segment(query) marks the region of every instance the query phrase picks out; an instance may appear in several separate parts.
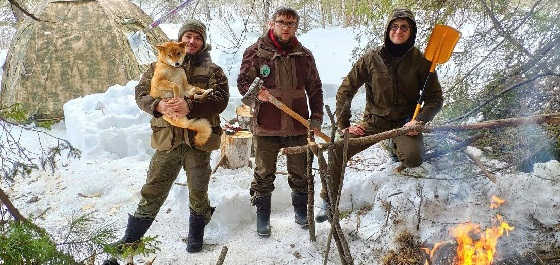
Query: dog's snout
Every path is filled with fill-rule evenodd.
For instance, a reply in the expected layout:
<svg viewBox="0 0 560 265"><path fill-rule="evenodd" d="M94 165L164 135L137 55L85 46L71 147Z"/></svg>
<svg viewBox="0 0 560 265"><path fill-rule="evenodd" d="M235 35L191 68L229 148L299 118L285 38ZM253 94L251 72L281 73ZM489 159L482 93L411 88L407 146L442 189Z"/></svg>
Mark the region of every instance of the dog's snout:
<svg viewBox="0 0 560 265"><path fill-rule="evenodd" d="M175 64L176 67L180 66L180 64L181 63L177 62Z"/></svg>

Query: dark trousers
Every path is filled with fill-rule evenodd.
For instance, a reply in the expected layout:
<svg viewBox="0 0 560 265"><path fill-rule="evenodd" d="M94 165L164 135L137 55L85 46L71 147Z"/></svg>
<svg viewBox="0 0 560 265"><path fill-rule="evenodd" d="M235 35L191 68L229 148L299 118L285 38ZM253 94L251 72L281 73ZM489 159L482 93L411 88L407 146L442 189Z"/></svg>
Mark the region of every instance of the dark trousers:
<svg viewBox="0 0 560 265"><path fill-rule="evenodd" d="M168 196L170 190L182 167L186 171L189 196L190 208L198 214L203 216L209 221L211 214L211 209L208 197L208 187L211 171L209 163L210 159L210 152L201 151L190 147L184 143L171 150L167 151L156 151L151 160L146 181L141 190L141 194L142 198L138 204L135 214L136 217L149 218L154 219Z"/></svg>
<svg viewBox="0 0 560 265"><path fill-rule="evenodd" d="M276 136L254 136L253 140L255 145L255 163L254 178L251 184L250 194L259 196L270 195L274 188L274 184L278 154L281 148L305 145L307 144L306 134L299 136L290 136L286 137ZM287 156L288 184L294 192L307 192L306 169L307 162L306 153L290 155Z"/></svg>

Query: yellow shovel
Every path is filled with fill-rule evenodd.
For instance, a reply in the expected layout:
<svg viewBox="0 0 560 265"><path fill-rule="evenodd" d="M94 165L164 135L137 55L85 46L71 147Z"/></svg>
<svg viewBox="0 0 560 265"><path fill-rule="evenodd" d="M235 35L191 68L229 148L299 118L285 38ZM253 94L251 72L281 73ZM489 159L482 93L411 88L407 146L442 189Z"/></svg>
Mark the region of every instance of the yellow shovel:
<svg viewBox="0 0 560 265"><path fill-rule="evenodd" d="M421 90L413 116L412 121L416 118L423 102L423 93L429 81L435 70L436 65L444 63L448 61L460 37L460 32L449 26L437 24L435 27L431 35L424 54L426 59L432 63L427 77Z"/></svg>

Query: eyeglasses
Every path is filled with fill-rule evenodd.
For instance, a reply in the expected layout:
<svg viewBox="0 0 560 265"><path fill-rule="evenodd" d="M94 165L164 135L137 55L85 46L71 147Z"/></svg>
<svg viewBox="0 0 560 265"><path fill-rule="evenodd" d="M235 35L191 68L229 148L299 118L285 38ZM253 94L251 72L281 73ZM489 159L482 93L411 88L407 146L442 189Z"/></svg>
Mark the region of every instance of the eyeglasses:
<svg viewBox="0 0 560 265"><path fill-rule="evenodd" d="M392 24L390 27L391 31L394 31L395 32L400 28L402 32L406 32L411 28L408 25L404 24L400 25L396 24Z"/></svg>
<svg viewBox="0 0 560 265"><path fill-rule="evenodd" d="M281 20L277 21L275 21L276 25L280 26L284 26L290 28L296 28L297 26L297 22L288 22Z"/></svg>

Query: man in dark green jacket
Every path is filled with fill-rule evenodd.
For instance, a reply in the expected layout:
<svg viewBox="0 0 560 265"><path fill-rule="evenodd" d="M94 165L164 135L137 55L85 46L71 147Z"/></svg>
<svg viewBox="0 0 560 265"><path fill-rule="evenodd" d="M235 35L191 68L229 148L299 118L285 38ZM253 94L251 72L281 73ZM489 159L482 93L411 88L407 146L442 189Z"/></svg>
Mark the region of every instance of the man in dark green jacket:
<svg viewBox="0 0 560 265"><path fill-rule="evenodd" d="M430 65L418 48L414 47L417 29L413 13L407 9L395 9L388 22L385 33L384 45L368 52L355 63L338 90L336 98L336 110L337 126L339 130L346 130L350 133L350 137L362 137L405 126L412 126L429 122L441 108L443 100L441 87L435 74L424 91L424 106L415 120L411 120L419 95L429 71ZM392 139L400 165L397 169L399 171L405 168L419 166L422 162L424 147L422 134L417 132L411 132L407 135L400 136ZM358 124L350 125L350 104L358 89L365 84L366 93L366 105L362 119ZM350 147L347 154L350 157L364 150L370 146ZM327 220L327 205L326 202L316 219L320 222ZM335 176L340 175L342 159L340 154L335 160ZM334 191L338 189L339 184L343 177L335 179ZM328 197L324 187L320 196L326 201Z"/></svg>
<svg viewBox="0 0 560 265"><path fill-rule="evenodd" d="M211 151L219 148L221 131L219 114L226 108L229 97L229 91L227 79L222 69L211 61L209 52L210 48L206 41L206 26L198 20L188 20L179 31L178 41L187 42L187 55L182 65L190 84L205 89L213 89L208 95L201 99L157 99L150 96L150 85L154 72L155 63L145 72L135 90L135 97L138 107L154 117L151 121L152 133L151 145L156 151L150 163L146 181L141 191L141 199L134 214L129 216L127 228L124 236L117 244L137 242L142 237L151 225L165 200L182 167L186 172L189 192L190 215L187 248L187 252L197 252L201 250L203 241L204 227L209 221L214 210L208 199L208 186L211 172L209 164ZM172 126L162 118L162 114L171 115L186 116L190 118L206 118L210 123L213 131L207 143L203 146L195 146L192 142L194 132L189 130Z"/></svg>

